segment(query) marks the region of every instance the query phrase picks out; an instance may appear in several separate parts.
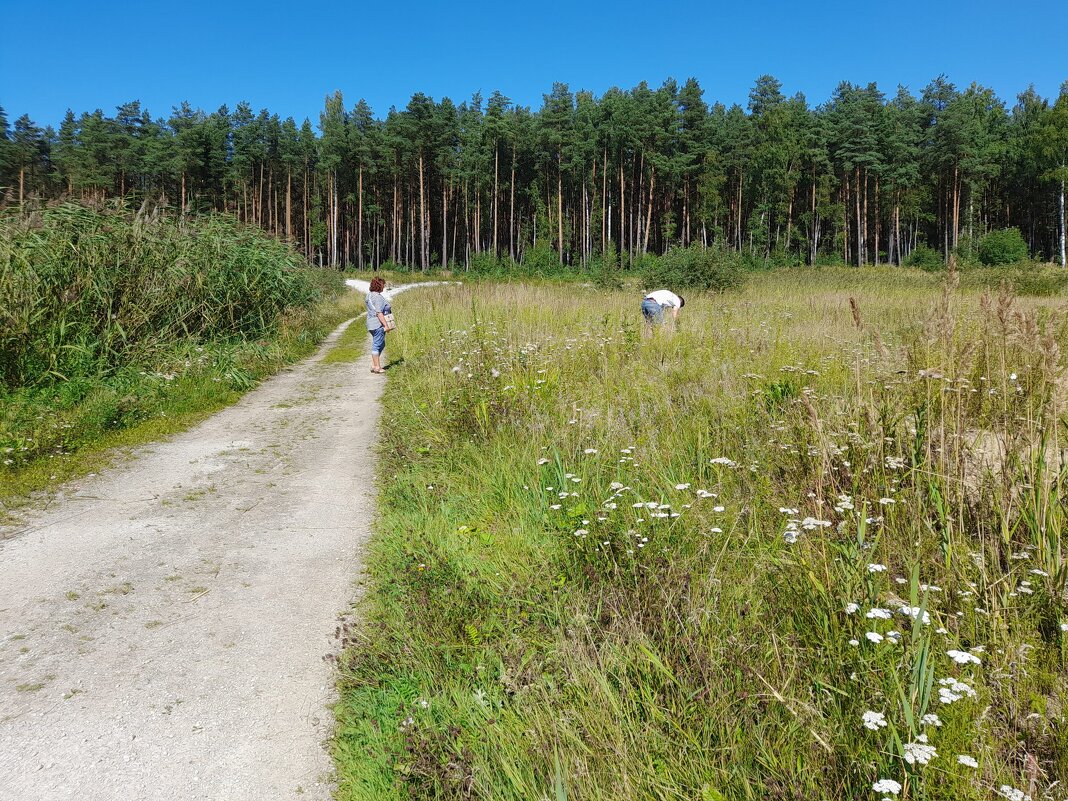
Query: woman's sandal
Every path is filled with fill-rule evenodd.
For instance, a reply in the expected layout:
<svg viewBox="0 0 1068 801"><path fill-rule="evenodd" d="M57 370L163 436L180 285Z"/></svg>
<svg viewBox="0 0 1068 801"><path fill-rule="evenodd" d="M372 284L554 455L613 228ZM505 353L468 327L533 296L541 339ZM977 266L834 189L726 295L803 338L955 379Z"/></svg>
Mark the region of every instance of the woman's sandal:
<svg viewBox="0 0 1068 801"><path fill-rule="evenodd" d="M372 368L369 372L376 374L384 374L385 370L381 369L377 369Z"/></svg>

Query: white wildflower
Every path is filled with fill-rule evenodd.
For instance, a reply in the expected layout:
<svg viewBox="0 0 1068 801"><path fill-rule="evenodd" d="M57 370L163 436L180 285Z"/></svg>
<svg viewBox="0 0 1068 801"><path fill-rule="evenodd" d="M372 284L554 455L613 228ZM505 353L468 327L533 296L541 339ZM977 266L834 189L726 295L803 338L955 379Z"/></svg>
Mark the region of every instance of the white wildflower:
<svg viewBox="0 0 1068 801"><path fill-rule="evenodd" d="M866 617L870 619L889 619L892 617L892 613L888 610L876 607L871 609L866 613Z"/></svg>
<svg viewBox="0 0 1068 801"><path fill-rule="evenodd" d="M848 603L845 608L845 612L848 614L855 614L860 608L858 604L854 603Z"/></svg>
<svg viewBox="0 0 1068 801"><path fill-rule="evenodd" d="M978 768L979 766L976 759L969 755L957 755L957 763L963 765L973 768Z"/></svg>
<svg viewBox="0 0 1068 801"><path fill-rule="evenodd" d="M970 663L978 665L981 664L981 660L973 654L958 650L949 650L946 654L958 664L965 665Z"/></svg>
<svg viewBox="0 0 1068 801"><path fill-rule="evenodd" d="M674 485L676 490L685 490L692 486L688 483L682 483Z"/></svg>
<svg viewBox="0 0 1068 801"><path fill-rule="evenodd" d="M876 731L887 726L887 722L884 713L870 710L863 713L862 720L862 725L866 728L870 730Z"/></svg>
<svg viewBox="0 0 1068 801"><path fill-rule="evenodd" d="M974 697L978 694L970 685L952 678L939 679L939 699L941 703L947 705L966 697Z"/></svg>
<svg viewBox="0 0 1068 801"><path fill-rule="evenodd" d="M900 793L902 786L899 782L891 779L881 779L872 784L873 791L879 793L887 793L892 795L896 795Z"/></svg>
<svg viewBox="0 0 1068 801"><path fill-rule="evenodd" d="M997 793L1010 801L1031 801L1030 796L1019 790L1008 785L1001 785Z"/></svg>
<svg viewBox="0 0 1068 801"><path fill-rule="evenodd" d="M925 725L940 727L943 725L938 715L934 713L928 713L921 718L921 722Z"/></svg>
<svg viewBox="0 0 1068 801"><path fill-rule="evenodd" d="M870 563L867 567L869 573L877 573L886 571L887 569L886 565L875 563Z"/></svg>
<svg viewBox="0 0 1068 801"><path fill-rule="evenodd" d="M927 743L925 735L921 735L917 742L907 743L903 745L904 753L904 759L911 765L916 764L925 765L929 763L937 754L935 747Z"/></svg>
<svg viewBox="0 0 1068 801"><path fill-rule="evenodd" d="M929 613L919 607L913 607L906 605L900 608L900 613L910 617L914 620L919 620L922 624L926 625L930 624L931 620Z"/></svg>
<svg viewBox="0 0 1068 801"><path fill-rule="evenodd" d="M880 633L872 631L865 633L865 637L871 642L877 644L882 642L884 638Z"/></svg>

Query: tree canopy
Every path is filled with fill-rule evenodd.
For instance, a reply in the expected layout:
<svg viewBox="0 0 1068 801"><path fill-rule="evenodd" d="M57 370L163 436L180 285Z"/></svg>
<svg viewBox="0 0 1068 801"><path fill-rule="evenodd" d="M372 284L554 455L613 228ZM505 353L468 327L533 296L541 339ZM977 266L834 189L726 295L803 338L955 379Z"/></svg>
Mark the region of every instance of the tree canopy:
<svg viewBox="0 0 1068 801"><path fill-rule="evenodd" d="M406 107L377 118L363 99L350 106L339 91L327 97L316 127L241 104L206 112L181 102L166 118L154 117L136 101L120 105L113 114L68 111L57 131L20 115L12 124L0 108L0 201L11 206L68 196L100 199L119 196L168 204L184 214L224 210L295 244L311 259L332 265L378 266L388 261L422 268L471 262L472 258L520 259L537 247L563 265L584 267L611 248L626 262L676 247L719 245L778 262L903 263L918 246L972 255L987 232L1018 227L1032 257L1063 259L1064 183L1068 176L1068 84L1052 102L1027 89L1011 107L982 85L958 88L939 76L917 96L901 86L889 96L875 85L840 84L826 102L814 106L802 95L787 97L779 81L767 74L756 79L746 108L707 101L696 79L608 91L599 97L555 83L537 111L515 104L499 92L456 103L415 93Z"/></svg>

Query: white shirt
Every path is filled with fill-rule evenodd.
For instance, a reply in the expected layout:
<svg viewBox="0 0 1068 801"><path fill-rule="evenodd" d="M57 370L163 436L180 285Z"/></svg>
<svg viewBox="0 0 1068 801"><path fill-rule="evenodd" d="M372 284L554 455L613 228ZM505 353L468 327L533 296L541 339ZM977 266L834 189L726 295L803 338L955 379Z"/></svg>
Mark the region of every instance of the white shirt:
<svg viewBox="0 0 1068 801"><path fill-rule="evenodd" d="M658 305L676 308L681 308L682 304L681 298L675 294L667 290L662 289L651 292L644 297L654 300Z"/></svg>

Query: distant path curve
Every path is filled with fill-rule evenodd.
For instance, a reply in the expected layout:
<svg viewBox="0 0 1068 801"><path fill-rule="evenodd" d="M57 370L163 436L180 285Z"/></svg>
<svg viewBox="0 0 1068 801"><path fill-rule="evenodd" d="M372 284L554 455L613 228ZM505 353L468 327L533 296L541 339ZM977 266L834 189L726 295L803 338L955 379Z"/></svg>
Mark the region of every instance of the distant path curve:
<svg viewBox="0 0 1068 801"><path fill-rule="evenodd" d="M373 446L383 383L362 361L324 365L321 358L349 323L338 327L314 356L262 384L237 403L171 440L142 448L124 465L66 485L46 510L31 513L17 529L0 529L0 754L0 800L5 801L217 799L221 801L329 800L333 768L325 746L332 730L333 670L323 656L335 650L334 628L351 603L373 512ZM428 283L396 287L393 294Z"/></svg>

